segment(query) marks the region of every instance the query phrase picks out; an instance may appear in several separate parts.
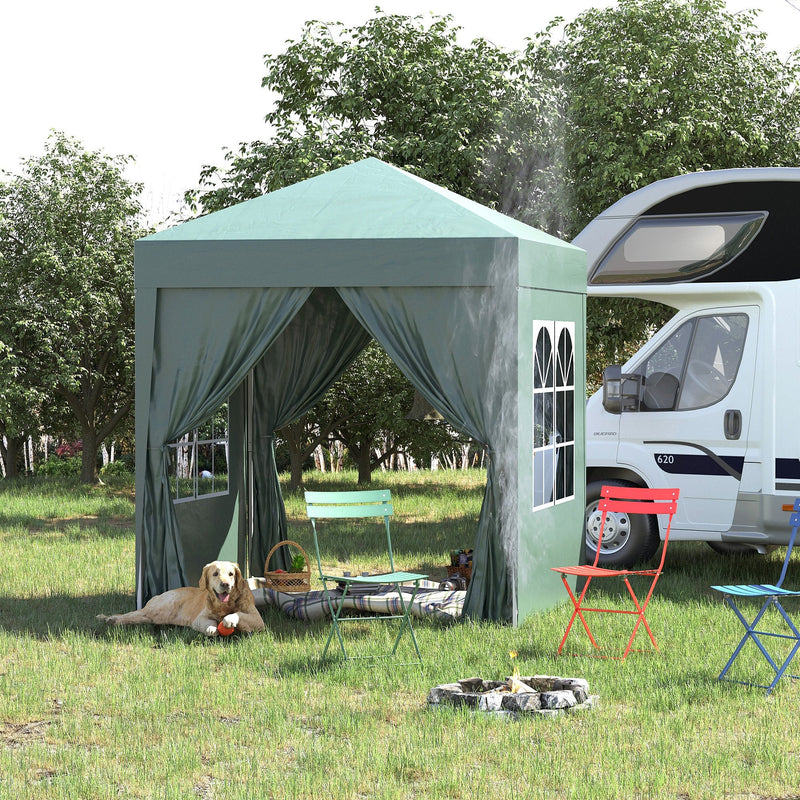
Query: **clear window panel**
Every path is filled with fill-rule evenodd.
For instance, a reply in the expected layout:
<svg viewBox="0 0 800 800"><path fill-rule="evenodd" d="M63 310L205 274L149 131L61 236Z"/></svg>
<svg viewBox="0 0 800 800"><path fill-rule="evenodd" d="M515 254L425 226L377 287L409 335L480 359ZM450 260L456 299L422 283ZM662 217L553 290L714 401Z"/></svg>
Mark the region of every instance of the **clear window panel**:
<svg viewBox="0 0 800 800"><path fill-rule="evenodd" d="M207 420L192 431L184 435L176 442L169 445L169 472L174 501L181 502L228 492L229 488L228 469L228 406L227 401Z"/></svg>
<svg viewBox="0 0 800 800"><path fill-rule="evenodd" d="M552 443L554 436L554 395L551 392L535 394L533 399L534 403L534 448L539 448L547 446Z"/></svg>

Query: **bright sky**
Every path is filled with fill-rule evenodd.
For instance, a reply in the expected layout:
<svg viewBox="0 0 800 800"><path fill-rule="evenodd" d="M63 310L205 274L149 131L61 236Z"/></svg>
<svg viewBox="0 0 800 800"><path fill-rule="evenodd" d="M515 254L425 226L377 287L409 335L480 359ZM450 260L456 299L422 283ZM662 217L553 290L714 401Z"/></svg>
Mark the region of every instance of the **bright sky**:
<svg viewBox="0 0 800 800"><path fill-rule="evenodd" d="M302 0L296 3L274 0L139 0L135 4L104 0L31 0L8 2L0 10L0 77L3 117L0 127L0 170L17 172L22 158L39 155L50 130L61 130L93 149L134 156L136 163L129 171L130 177L145 184L143 200L155 221L178 209L183 191L197 184L202 164L222 164L224 148L267 136L263 118L268 109L269 95L261 86L264 54L283 52L286 40L298 38L304 21L312 19L358 24L375 15L375 5L392 14L452 14L467 42L479 35L507 49L522 49L526 38L542 30L556 14L570 20L586 7L610 5L610 0L342 0ZM767 33L769 46L783 56L800 44L800 11L786 0L726 0L731 11L760 6L759 27Z"/></svg>

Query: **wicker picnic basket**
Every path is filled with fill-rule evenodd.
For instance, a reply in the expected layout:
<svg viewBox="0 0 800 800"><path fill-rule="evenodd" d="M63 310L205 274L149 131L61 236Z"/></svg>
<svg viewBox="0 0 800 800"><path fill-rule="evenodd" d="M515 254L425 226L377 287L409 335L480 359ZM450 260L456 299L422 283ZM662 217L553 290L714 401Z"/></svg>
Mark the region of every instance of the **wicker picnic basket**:
<svg viewBox="0 0 800 800"><path fill-rule="evenodd" d="M264 575L266 587L283 592L305 592L310 591L310 563L307 553L296 541L285 540L276 544L270 551L266 559ZM305 570L297 572L273 571L268 569L271 557L278 548L284 546L294 546L304 557L306 566Z"/></svg>

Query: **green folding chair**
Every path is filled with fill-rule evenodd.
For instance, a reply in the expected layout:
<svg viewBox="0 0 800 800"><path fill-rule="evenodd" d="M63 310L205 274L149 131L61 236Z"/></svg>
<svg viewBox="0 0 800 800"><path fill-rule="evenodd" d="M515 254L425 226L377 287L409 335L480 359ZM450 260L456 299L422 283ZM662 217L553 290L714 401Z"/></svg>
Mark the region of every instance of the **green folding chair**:
<svg viewBox="0 0 800 800"><path fill-rule="evenodd" d="M345 660L375 656L348 656L340 627L342 623L401 620L392 650L380 657L395 656L402 636L407 631L411 638L419 665L422 660L410 616L410 609L419 588L419 582L429 576L424 574L401 571L395 569L390 532L390 517L394 514L390 490L373 491L323 492L305 492L307 514L312 524L316 560L332 622L331 629L322 654L323 660L335 634ZM320 551L320 531L327 536L341 535L342 527L329 522L319 526L319 520L350 520L383 518L390 571L385 573L352 575L343 569L334 573L323 569ZM392 586L397 594L396 613L365 616L342 616L346 599L355 585L362 587ZM405 597L401 588L402 583L411 589L410 596ZM335 603L333 592L334 586L337 590Z"/></svg>

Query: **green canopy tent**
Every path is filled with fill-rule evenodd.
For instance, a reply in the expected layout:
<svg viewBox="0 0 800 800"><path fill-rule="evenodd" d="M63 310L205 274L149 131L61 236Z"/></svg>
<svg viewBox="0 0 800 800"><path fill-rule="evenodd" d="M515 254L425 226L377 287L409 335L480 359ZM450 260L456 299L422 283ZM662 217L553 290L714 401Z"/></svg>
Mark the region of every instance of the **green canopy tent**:
<svg viewBox="0 0 800 800"><path fill-rule="evenodd" d="M583 251L375 159L368 159L155 234L136 242L136 486L137 604L165 590L196 581L203 563L223 556L260 575L270 547L286 537L286 519L274 458L273 433L310 408L373 336L424 396L452 425L487 445L490 454L484 502L474 535L473 575L465 603L465 616L513 621L560 598L560 583L547 566L579 557L583 509L583 337L585 310L585 255ZM210 417L227 400L229 404L228 479L223 491L177 503L170 482L171 443Z"/></svg>

